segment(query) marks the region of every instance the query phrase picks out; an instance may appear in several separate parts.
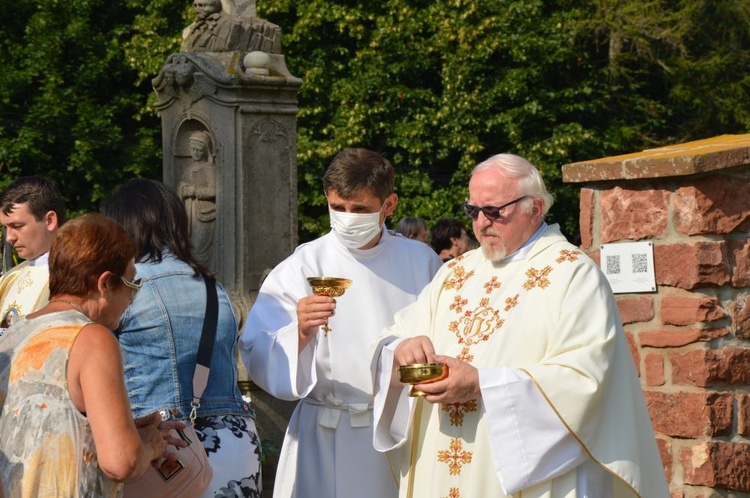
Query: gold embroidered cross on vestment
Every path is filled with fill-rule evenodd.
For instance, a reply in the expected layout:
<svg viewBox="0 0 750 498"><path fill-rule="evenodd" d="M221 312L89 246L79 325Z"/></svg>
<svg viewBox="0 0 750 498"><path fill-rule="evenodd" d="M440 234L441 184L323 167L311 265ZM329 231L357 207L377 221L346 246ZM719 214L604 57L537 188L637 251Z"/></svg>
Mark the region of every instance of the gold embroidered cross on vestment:
<svg viewBox="0 0 750 498"><path fill-rule="evenodd" d="M450 444L450 450L438 450L438 461L442 463L447 463L449 468L449 475L460 475L461 473L462 466L471 463L472 459L472 453L463 450L463 443L461 439L457 438L452 438Z"/></svg>
<svg viewBox="0 0 750 498"><path fill-rule="evenodd" d="M462 427L465 414L472 412L476 412L478 404L476 400L470 400L466 402L446 404L441 405L441 410L446 412L449 414L450 424L454 426Z"/></svg>

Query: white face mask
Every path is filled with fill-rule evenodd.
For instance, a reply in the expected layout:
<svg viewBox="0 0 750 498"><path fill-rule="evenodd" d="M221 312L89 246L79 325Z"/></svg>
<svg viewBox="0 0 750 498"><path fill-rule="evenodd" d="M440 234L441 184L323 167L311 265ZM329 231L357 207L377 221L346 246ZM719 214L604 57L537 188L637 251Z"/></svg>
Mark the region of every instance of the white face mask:
<svg viewBox="0 0 750 498"><path fill-rule="evenodd" d="M370 213L349 213L336 211L329 209L331 224L334 233L342 244L348 248L353 249L361 248L371 241L381 231L380 212Z"/></svg>

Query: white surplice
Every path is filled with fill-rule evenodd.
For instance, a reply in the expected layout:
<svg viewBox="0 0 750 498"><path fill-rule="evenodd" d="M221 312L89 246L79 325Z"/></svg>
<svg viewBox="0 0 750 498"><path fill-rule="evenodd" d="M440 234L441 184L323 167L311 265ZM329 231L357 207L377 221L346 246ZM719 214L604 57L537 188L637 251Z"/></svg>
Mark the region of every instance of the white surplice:
<svg viewBox="0 0 750 498"><path fill-rule="evenodd" d="M527 498L668 498L669 493L650 420L610 286L595 263L564 239L557 226L551 226L518 257L493 264L477 249L447 263L416 303L397 313L395 324L382 335L381 345L403 336L429 335L437 353L465 360L478 369L482 399L459 404L436 405L406 397L407 389L389 389L395 342L381 349L377 373L374 446L380 451L401 448L401 498L494 498L507 496Z"/></svg>
<svg viewBox="0 0 750 498"><path fill-rule="evenodd" d="M418 293L427 285L442 263L430 246L384 230L378 245L368 250L346 249L332 233L300 246L268 275L248 315L241 339L241 352L251 379L262 388L276 397L287 400L301 399L290 420L281 452L273 498L387 498L397 496L396 481L388 459L372 447L372 418L373 384L371 373L372 343L383 329L392 324L395 312L416 300ZM322 331L298 354L296 307L300 299L312 293L306 278L316 276L349 278L353 281L345 294L337 298L336 313L328 320L331 331L326 337Z"/></svg>

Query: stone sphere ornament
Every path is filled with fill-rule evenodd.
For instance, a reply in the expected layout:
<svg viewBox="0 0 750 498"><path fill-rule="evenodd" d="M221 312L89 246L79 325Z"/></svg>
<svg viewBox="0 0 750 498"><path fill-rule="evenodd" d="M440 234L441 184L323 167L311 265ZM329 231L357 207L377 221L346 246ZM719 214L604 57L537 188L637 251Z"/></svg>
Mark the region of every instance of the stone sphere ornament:
<svg viewBox="0 0 750 498"><path fill-rule="evenodd" d="M252 51L247 53L243 60L246 74L269 75L270 73L269 68L271 64L271 60L269 54L261 51Z"/></svg>

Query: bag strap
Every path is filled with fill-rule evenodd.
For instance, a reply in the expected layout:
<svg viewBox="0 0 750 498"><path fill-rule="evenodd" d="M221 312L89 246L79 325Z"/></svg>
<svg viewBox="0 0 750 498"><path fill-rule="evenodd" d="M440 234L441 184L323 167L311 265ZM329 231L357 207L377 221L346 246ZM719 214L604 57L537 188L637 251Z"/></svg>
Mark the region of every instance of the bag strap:
<svg viewBox="0 0 750 498"><path fill-rule="evenodd" d="M190 421L192 426L197 415L197 411L200 406L200 399L207 385L210 370L210 366L217 329L218 317L218 298L215 279L210 277L204 276L207 300L206 309L197 356L197 360L193 378L193 400L191 403Z"/></svg>

